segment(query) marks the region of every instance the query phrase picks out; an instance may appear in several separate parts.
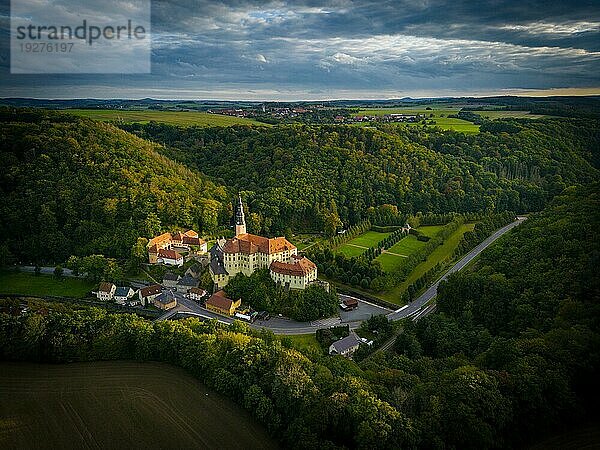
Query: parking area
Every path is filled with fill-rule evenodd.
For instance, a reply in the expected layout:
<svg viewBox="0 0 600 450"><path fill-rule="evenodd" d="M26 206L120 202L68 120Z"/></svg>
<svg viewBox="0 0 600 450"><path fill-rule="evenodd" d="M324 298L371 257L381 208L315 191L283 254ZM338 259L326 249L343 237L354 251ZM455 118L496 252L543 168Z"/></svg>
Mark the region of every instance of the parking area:
<svg viewBox="0 0 600 450"><path fill-rule="evenodd" d="M339 310L341 321L342 323L362 321L369 319L373 315L389 314L392 310L358 299L358 307L352 310L348 311ZM347 296L340 295L340 298L344 298Z"/></svg>

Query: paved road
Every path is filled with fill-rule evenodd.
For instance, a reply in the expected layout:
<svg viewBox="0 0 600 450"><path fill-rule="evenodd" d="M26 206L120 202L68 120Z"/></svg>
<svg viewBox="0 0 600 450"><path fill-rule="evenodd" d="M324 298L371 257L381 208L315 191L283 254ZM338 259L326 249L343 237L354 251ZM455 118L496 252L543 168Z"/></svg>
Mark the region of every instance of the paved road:
<svg viewBox="0 0 600 450"><path fill-rule="evenodd" d="M498 230L472 250L413 302L395 311L390 312L390 310L359 299L359 307L353 311L340 313L341 317L312 322L299 322L283 317L273 317L267 321L257 321L251 324L252 328L259 329L266 328L277 334L305 334L314 333L317 329L339 324L348 324L352 330L359 327L361 322L376 314L386 314L390 320L398 320L409 317L419 318L431 312L434 308L425 307L427 303L437 295L437 289L440 282L446 279L448 275L462 269L486 248L501 236L524 221L526 217L518 217L516 221ZM156 320L165 320L179 313L209 319L217 319L224 323L233 323L233 318L222 316L202 307L197 302L185 297L182 293L173 292L178 302L175 309L166 312ZM53 274L54 267L41 267L41 273ZM36 269L32 266L21 266L22 271L32 272ZM74 276L69 269L64 269L64 276ZM340 294L341 301L348 296Z"/></svg>
<svg viewBox="0 0 600 450"><path fill-rule="evenodd" d="M409 304L389 314L388 317L391 320L399 320L416 314L431 300L437 295L437 289L440 283L446 279L449 275L462 269L481 253L485 249L500 237L524 221L527 217L517 217L517 220L506 226L498 230L474 248L432 285L419 297Z"/></svg>
<svg viewBox="0 0 600 450"><path fill-rule="evenodd" d="M40 272L41 274L50 275L54 275L54 273L55 267L48 267L44 266L46 267L40 267ZM18 266L19 270L26 272L34 273L35 271L35 266ZM70 277L75 277L75 276L70 269L66 268L63 267L63 276Z"/></svg>

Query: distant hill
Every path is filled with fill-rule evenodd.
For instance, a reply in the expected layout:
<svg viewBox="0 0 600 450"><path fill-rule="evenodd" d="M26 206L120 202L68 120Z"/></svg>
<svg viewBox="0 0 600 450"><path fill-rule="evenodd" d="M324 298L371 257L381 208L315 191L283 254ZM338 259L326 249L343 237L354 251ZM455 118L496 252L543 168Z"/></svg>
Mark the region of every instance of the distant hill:
<svg viewBox="0 0 600 450"><path fill-rule="evenodd" d="M174 225L210 230L215 227L227 196L225 188L208 181L198 173L170 160L156 151L157 146L125 132L109 124L47 111L0 109L0 152L3 168L0 174L0 244L5 254L7 249L19 261L26 263L63 261L71 255L99 253L115 257L127 257L138 236L149 236L164 227Z"/></svg>

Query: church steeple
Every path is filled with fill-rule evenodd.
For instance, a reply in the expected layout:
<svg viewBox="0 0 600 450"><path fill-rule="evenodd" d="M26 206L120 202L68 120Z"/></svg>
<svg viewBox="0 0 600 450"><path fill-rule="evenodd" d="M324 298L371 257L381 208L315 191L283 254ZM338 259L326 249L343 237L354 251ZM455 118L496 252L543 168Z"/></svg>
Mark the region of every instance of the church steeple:
<svg viewBox="0 0 600 450"><path fill-rule="evenodd" d="M244 212L242 200L240 194L238 194L238 201L236 206L235 217L235 232L236 236L243 234L246 234L246 228Z"/></svg>

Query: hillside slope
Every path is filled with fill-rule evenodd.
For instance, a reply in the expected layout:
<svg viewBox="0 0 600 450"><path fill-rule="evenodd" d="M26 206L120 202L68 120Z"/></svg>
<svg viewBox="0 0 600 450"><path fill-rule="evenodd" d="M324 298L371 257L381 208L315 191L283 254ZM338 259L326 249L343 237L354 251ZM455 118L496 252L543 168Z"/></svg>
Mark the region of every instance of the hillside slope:
<svg viewBox="0 0 600 450"><path fill-rule="evenodd" d="M180 128L157 124L125 126L131 131L145 138L166 144L167 155L201 171L226 184L248 192L251 228L258 232L284 232L287 226L295 230L317 228L336 212L343 222L354 224L367 217L381 224L380 206L388 204L405 214L421 211L437 213L483 211L536 211L542 209L548 200L570 184L586 183L598 179L598 171L592 164L592 150L600 140L600 122L589 121L586 133L581 134L581 127L566 127L557 121L532 124L523 122L517 133L482 133L475 136L401 127L384 127L380 130L346 126L282 126L265 129L234 127L223 129Z"/></svg>
<svg viewBox="0 0 600 450"><path fill-rule="evenodd" d="M223 201L227 196L224 188L206 180L198 174L159 154L155 145L131 135L109 124L42 111L22 111L4 109L0 113L0 153L4 165L0 177L0 240L5 255L7 250L22 263L62 262L71 254L101 253L108 256L127 257L131 247L138 236L149 236L167 226L198 227L209 230L216 226Z"/></svg>

